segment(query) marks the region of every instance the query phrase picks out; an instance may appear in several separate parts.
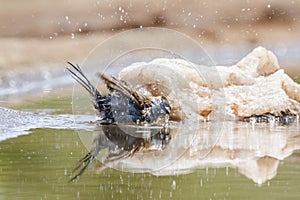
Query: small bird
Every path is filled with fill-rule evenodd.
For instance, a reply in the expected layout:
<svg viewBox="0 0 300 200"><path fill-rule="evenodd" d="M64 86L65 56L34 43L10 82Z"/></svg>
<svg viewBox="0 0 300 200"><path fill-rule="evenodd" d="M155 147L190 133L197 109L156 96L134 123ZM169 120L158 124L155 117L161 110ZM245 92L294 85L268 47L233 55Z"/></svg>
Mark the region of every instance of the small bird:
<svg viewBox="0 0 300 200"><path fill-rule="evenodd" d="M68 62L72 68L66 67L72 76L82 87L86 89L91 96L93 105L97 112L100 118L98 124L102 129L94 140L92 148L88 154L79 161L73 172L79 171L76 175L72 177L71 182L84 173L85 169L93 162L101 150L107 148L108 152L101 166L104 168L104 164L117 160L123 159L133 155L142 148L146 149L163 150L171 139L169 129L167 125L171 110L171 107L166 97L162 96L147 96L139 94L137 91L129 87L127 83L114 77L109 78L103 74L97 74L105 83L109 91L107 95L102 95L91 83L84 74L79 66ZM151 128L151 126L162 126L162 128ZM134 126L127 126L129 125L136 125Z"/></svg>

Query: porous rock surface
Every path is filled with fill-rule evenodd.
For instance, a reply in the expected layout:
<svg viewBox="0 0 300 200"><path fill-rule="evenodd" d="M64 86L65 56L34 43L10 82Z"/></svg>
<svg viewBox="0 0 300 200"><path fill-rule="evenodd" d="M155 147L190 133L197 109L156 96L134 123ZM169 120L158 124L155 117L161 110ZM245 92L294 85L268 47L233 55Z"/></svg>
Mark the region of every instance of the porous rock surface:
<svg viewBox="0 0 300 200"><path fill-rule="evenodd" d="M276 56L270 51L262 47L257 47L237 64L230 66L203 66L179 59L156 59L148 63L142 62L133 64L122 70L119 74L119 78L134 86L141 92L145 94L160 95L165 95L171 103L172 110L171 119L176 120L192 119L203 120L219 118L226 119L238 119L268 113L272 113L279 116L281 112L288 112L295 115L299 113L300 107L300 85L294 82L279 66Z"/></svg>

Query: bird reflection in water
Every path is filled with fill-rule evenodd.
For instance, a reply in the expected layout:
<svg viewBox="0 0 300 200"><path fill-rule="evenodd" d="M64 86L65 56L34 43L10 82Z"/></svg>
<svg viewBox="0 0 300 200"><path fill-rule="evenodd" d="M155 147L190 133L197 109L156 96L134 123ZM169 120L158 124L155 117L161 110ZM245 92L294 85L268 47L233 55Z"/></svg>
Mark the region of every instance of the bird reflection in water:
<svg viewBox="0 0 300 200"><path fill-rule="evenodd" d="M163 96L148 96L142 95L128 86L125 82L121 81L114 77L109 78L102 74L98 74L100 78L104 81L109 91L106 95L101 94L91 83L83 73L79 66L69 63L71 67L66 69L71 73L73 78L84 88L89 92L92 97L92 102L94 107L97 111L100 118L98 124L102 129L94 140L91 151L83 158L79 161L73 172L75 175L70 179L72 181L78 178L95 159L102 149L108 149L105 158L101 164L103 168L106 163L126 158L131 156L142 149L160 150L164 149L171 139L168 123L171 108L167 99Z"/></svg>

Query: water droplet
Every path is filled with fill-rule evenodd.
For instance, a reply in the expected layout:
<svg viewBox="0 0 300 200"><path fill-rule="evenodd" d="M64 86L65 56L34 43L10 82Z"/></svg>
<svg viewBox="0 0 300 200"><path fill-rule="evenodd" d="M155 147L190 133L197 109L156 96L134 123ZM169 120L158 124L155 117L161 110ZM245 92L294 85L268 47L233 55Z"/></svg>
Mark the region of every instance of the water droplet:
<svg viewBox="0 0 300 200"><path fill-rule="evenodd" d="M174 179L172 182L171 188L174 190L176 190L176 181Z"/></svg>
<svg viewBox="0 0 300 200"><path fill-rule="evenodd" d="M229 172L228 166L226 166L226 176L228 176L228 170Z"/></svg>
<svg viewBox="0 0 300 200"><path fill-rule="evenodd" d="M271 5L269 4L266 6L269 8L271 8Z"/></svg>

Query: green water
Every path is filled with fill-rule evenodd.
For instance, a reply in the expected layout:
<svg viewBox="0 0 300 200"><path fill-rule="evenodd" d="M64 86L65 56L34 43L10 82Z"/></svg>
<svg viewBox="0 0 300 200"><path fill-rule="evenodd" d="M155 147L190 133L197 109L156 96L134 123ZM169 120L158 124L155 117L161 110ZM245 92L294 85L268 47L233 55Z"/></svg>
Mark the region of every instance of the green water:
<svg viewBox="0 0 300 200"><path fill-rule="evenodd" d="M146 173L142 174L123 172L112 169L106 169L100 174L96 174L91 166L80 179L74 182L69 182L70 174L77 161L85 155L87 151L81 143L76 131L72 130L40 129L34 129L31 134L17 137L0 142L0 199L76 199L300 199L300 193L299 187L300 183L300 154L298 151L280 163L276 177L261 185L257 185L251 180L240 174L237 169L229 168L218 168L200 169L191 174L175 176L156 176ZM70 99L66 98L60 99L52 99L42 102L30 102L19 109L32 110L39 108L42 104L44 109L59 109L58 113L71 113Z"/></svg>

